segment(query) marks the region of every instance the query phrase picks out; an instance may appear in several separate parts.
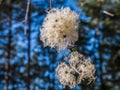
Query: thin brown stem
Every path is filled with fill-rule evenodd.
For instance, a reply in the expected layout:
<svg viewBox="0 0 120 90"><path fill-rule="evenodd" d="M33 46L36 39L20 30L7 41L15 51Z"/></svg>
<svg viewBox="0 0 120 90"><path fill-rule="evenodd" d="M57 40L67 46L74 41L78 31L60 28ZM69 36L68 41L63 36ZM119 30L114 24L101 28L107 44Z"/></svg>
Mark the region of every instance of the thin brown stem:
<svg viewBox="0 0 120 90"><path fill-rule="evenodd" d="M30 0L28 0L27 5L25 18L25 24L24 33L26 36L27 30L26 29L28 28L26 28L28 20L28 16L30 5Z"/></svg>

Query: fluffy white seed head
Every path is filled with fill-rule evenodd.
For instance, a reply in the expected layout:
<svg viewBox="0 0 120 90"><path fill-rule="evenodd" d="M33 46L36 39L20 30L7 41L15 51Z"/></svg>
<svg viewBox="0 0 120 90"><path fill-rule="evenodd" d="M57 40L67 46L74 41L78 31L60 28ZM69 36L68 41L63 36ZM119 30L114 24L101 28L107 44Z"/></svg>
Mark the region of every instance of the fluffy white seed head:
<svg viewBox="0 0 120 90"><path fill-rule="evenodd" d="M95 66L90 62L90 58L86 59L85 58L83 55L75 51L76 52L72 52L70 56L69 63L72 68L78 73L77 82L79 84L80 84L82 80L83 82L86 78L88 81L88 83L90 83L95 80L94 73L95 75Z"/></svg>
<svg viewBox="0 0 120 90"><path fill-rule="evenodd" d="M54 8L50 10L47 15L45 19L44 20L43 24L40 30L41 32L40 38L44 44L44 46L56 47L56 48L60 50L60 49L64 50L65 49L69 46L73 45L78 39L78 30L77 32L79 22L77 13L73 11L70 10L70 8L62 8L60 9Z"/></svg>
<svg viewBox="0 0 120 90"><path fill-rule="evenodd" d="M76 86L76 77L74 76L74 72L73 71L68 65L64 63L60 63L56 69L57 75L58 78L61 84L65 86L70 86L68 87L72 88Z"/></svg>

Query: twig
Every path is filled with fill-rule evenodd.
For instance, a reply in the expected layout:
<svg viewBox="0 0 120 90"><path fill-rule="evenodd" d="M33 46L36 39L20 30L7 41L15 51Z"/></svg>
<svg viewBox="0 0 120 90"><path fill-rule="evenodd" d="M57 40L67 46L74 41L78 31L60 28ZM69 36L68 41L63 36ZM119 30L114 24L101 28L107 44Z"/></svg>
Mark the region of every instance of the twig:
<svg viewBox="0 0 120 90"><path fill-rule="evenodd" d="M119 13L116 13L114 14L105 10L102 12L108 15L114 17L112 16L120 15L120 11Z"/></svg>
<svg viewBox="0 0 120 90"><path fill-rule="evenodd" d="M113 17L114 15L114 14L107 11L104 11L102 12L108 15Z"/></svg>
<svg viewBox="0 0 120 90"><path fill-rule="evenodd" d="M48 8L52 9L52 0L50 0L50 7Z"/></svg>
<svg viewBox="0 0 120 90"><path fill-rule="evenodd" d="M52 9L52 0L50 0L50 2L48 3L50 3L49 7L45 10L46 13L50 10Z"/></svg>
<svg viewBox="0 0 120 90"><path fill-rule="evenodd" d="M27 31L26 28L27 30L26 25L27 27L28 16L30 5L30 0L28 0L27 5L25 18L25 24L24 33L26 36Z"/></svg>

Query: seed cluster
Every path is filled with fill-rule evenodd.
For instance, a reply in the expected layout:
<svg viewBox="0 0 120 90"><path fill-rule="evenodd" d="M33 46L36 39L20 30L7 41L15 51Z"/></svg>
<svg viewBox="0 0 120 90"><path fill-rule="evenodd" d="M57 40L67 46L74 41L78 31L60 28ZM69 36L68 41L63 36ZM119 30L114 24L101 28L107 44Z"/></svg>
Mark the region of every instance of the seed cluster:
<svg viewBox="0 0 120 90"><path fill-rule="evenodd" d="M58 50L63 50L67 49L72 46L73 47L75 42L77 41L79 36L78 35L78 24L79 26L78 14L75 12L70 10L70 8L62 8L60 9L54 8L50 10L44 20L43 24L40 29L40 38L44 45L44 46L48 46L54 48L56 48ZM80 84L87 79L88 83L88 84L95 80L94 73L95 75L95 69L94 65L90 62L90 58L86 59L85 58L84 56L76 51L72 52L71 51L70 57L68 59L68 64L67 64L64 62L60 63L57 67L56 70L57 76L61 84L65 86L70 86L68 87L73 88L79 84Z"/></svg>
<svg viewBox="0 0 120 90"><path fill-rule="evenodd" d="M91 63L90 62L90 58L86 59L85 58L83 55L75 51L76 52L72 52L69 59L69 65L65 64L64 62L59 64L56 70L58 79L59 79L60 83L64 85L65 87L66 85L69 86L71 88L73 88L79 84L80 84L83 82L81 81L88 80L88 84L95 80L94 73L95 75L95 68L93 64Z"/></svg>

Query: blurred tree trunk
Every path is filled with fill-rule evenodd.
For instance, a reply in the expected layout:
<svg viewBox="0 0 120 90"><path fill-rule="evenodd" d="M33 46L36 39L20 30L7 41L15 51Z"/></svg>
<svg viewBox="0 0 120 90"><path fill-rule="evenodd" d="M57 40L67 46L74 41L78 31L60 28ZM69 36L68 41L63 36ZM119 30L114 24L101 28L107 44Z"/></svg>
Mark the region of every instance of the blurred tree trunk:
<svg viewBox="0 0 120 90"><path fill-rule="evenodd" d="M5 79L6 83L5 81L5 85L4 89L7 90L8 90L9 81L9 77L10 65L9 65L11 53L10 54L11 48L11 32L12 20L12 16L11 12L12 8L9 6L8 19L9 19L8 22L9 20L8 31L8 39L7 52L8 52L5 65L5 71L6 71L5 75Z"/></svg>

